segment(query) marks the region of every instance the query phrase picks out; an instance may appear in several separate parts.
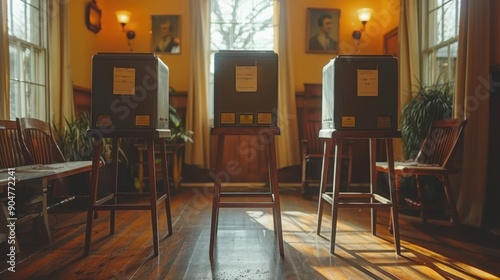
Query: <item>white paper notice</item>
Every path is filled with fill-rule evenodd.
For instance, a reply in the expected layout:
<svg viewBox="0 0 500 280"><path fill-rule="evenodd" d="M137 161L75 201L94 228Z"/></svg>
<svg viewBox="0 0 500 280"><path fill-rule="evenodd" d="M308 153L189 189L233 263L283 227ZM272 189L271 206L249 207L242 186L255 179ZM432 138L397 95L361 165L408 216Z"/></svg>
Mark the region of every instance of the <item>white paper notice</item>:
<svg viewBox="0 0 500 280"><path fill-rule="evenodd" d="M114 67L113 86L113 94L118 95L135 95L135 68L118 68Z"/></svg>
<svg viewBox="0 0 500 280"><path fill-rule="evenodd" d="M237 92L256 92L257 90L257 66L236 66L236 83L235 87Z"/></svg>
<svg viewBox="0 0 500 280"><path fill-rule="evenodd" d="M360 96L378 96L378 70L359 70L358 68L357 73L357 86L358 84L357 90L358 88L357 95Z"/></svg>

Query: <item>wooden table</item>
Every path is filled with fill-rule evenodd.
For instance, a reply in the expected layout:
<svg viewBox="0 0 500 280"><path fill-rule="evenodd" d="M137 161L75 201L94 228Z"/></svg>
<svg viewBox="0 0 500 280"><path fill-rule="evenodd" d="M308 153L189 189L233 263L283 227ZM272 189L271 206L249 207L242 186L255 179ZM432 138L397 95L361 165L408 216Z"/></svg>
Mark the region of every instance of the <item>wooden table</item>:
<svg viewBox="0 0 500 280"><path fill-rule="evenodd" d="M13 168L0 170L0 193L5 193L8 201L10 201L9 197L17 197L16 191L17 187L30 188L35 196L31 202L34 204L40 204L35 208L36 212L28 214L22 217L18 216L15 210L11 212L2 201L1 206L2 212L0 215L0 224L14 223L19 224L35 219L35 221L40 228L44 240L51 242L51 237L47 213L47 203L46 192L47 186L50 181L55 180L77 174L90 171L92 166L92 161L76 161L72 162L67 162L51 164L22 166ZM16 251L19 251L18 243L15 239ZM5 227L1 227L0 233L8 229ZM19 209L17 205L13 205L15 209Z"/></svg>
<svg viewBox="0 0 500 280"><path fill-rule="evenodd" d="M332 205L332 227L330 241L330 251L333 255L335 249L336 229L338 214L338 208L371 208L371 226L372 234L376 235L376 210L379 208L388 208L391 210L392 224L392 228L396 253L400 255L400 245L398 215L398 210L397 203L393 203L392 192L395 175L394 171L393 138L401 138L401 132L397 130L347 130L321 129L319 133L319 137L324 139L324 149L318 208L317 231L317 235L320 235L323 210L323 201ZM370 139L370 191L367 193L345 192L340 193L341 165L342 158L340 154L347 139ZM385 140L386 144L387 161L389 166L389 197L388 199L376 193L376 139L380 139ZM326 192L326 186L331 150L335 144L334 157L333 192ZM347 201L340 201L341 197Z"/></svg>

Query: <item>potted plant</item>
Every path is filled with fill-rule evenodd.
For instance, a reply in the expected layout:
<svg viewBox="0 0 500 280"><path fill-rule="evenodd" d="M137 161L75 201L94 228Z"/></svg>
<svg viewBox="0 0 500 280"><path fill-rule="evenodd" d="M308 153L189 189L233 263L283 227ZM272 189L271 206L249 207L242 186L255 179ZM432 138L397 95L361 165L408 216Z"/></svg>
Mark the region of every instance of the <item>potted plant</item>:
<svg viewBox="0 0 500 280"><path fill-rule="evenodd" d="M423 140L427 134L434 120L441 119L450 118L452 113L452 101L453 83L442 83L440 84L434 84L429 86L419 85L416 93L408 103L402 108L401 129L403 145L403 150L405 159L415 159Z"/></svg>

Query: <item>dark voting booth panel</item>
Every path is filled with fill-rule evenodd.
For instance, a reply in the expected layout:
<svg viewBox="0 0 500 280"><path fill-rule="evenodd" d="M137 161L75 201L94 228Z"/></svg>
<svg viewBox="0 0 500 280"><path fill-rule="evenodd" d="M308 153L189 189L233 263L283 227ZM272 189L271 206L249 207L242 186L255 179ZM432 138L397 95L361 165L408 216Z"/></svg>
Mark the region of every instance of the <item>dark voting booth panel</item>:
<svg viewBox="0 0 500 280"><path fill-rule="evenodd" d="M359 129L364 130L397 129L398 125L398 61L396 57L385 55L339 55L324 66L322 81L322 129Z"/></svg>

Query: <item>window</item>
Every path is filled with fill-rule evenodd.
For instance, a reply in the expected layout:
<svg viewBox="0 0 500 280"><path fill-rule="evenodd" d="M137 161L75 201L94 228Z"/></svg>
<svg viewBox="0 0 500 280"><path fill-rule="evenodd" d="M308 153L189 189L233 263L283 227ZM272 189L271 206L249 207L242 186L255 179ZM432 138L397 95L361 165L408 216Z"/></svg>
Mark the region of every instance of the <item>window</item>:
<svg viewBox="0 0 500 280"><path fill-rule="evenodd" d="M31 117L43 120L47 120L47 105L48 101L47 94L48 90L47 63L47 19L45 6L47 1L39 0L8 0L7 5L7 16L9 40L10 78L10 118L14 119L17 117Z"/></svg>
<svg viewBox="0 0 500 280"><path fill-rule="evenodd" d="M423 70L422 81L428 85L438 83L453 82L455 79L458 43L460 8L460 0L431 0L429 1L421 1L423 5L424 26L423 39L424 44L423 49Z"/></svg>
<svg viewBox="0 0 500 280"><path fill-rule="evenodd" d="M209 111L213 118L213 94L214 54L220 50L274 50L275 32L277 26L274 13L275 13L274 1L270 0L211 0L211 24L210 49L211 53L210 64L210 95L209 100L210 106Z"/></svg>

